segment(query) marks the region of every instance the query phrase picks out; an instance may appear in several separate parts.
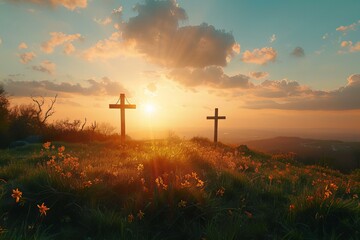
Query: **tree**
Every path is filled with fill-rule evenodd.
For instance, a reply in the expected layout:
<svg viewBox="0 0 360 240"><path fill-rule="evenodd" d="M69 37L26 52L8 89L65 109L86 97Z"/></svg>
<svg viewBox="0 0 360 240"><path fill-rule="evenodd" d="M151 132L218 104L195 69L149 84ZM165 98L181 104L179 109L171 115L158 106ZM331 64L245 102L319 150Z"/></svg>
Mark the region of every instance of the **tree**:
<svg viewBox="0 0 360 240"><path fill-rule="evenodd" d="M46 111L42 108L44 108L45 100L42 96L37 99L37 98L31 96L32 101L35 103L36 112L36 116L38 123L39 127L42 128L46 123L46 122L48 119L50 117L55 113L54 108L54 104L56 103L57 97L57 93L54 98L55 99L50 99L51 103L48 107Z"/></svg>
<svg viewBox="0 0 360 240"><path fill-rule="evenodd" d="M0 85L0 147L3 147L7 145L9 121L9 102L8 97L3 87L3 86Z"/></svg>

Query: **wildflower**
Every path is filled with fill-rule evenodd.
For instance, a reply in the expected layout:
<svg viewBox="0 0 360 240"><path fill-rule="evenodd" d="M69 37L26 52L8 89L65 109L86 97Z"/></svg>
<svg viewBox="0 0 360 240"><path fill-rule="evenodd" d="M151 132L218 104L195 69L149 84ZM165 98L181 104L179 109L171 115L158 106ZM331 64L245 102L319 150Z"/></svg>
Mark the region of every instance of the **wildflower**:
<svg viewBox="0 0 360 240"><path fill-rule="evenodd" d="M225 192L225 188L223 187L221 187L221 188L217 190L216 195L217 196L223 196Z"/></svg>
<svg viewBox="0 0 360 240"><path fill-rule="evenodd" d="M203 181L199 179L198 180L197 178L198 182L196 186L200 188L204 186L204 181Z"/></svg>
<svg viewBox="0 0 360 240"><path fill-rule="evenodd" d="M129 214L128 217L128 221L129 223L133 222L134 218L133 214Z"/></svg>
<svg viewBox="0 0 360 240"><path fill-rule="evenodd" d="M41 205L37 205L37 206L39 209L39 211L41 215L45 215L46 217L46 212L51 209L49 208L45 205L44 204L43 202Z"/></svg>
<svg viewBox="0 0 360 240"><path fill-rule="evenodd" d="M289 211L293 211L295 209L295 205L294 204L290 204L289 207Z"/></svg>
<svg viewBox="0 0 360 240"><path fill-rule="evenodd" d="M49 149L50 148L51 142L46 142L42 145L45 149Z"/></svg>
<svg viewBox="0 0 360 240"><path fill-rule="evenodd" d="M58 152L61 153L63 153L65 150L65 146L62 146L58 148Z"/></svg>
<svg viewBox="0 0 360 240"><path fill-rule="evenodd" d="M312 202L314 199L314 197L312 196L307 196L306 200L309 202Z"/></svg>
<svg viewBox="0 0 360 240"><path fill-rule="evenodd" d="M167 190L167 186L168 187L163 181L162 177L159 177L155 179L155 181L158 187L161 187L165 190Z"/></svg>
<svg viewBox="0 0 360 240"><path fill-rule="evenodd" d="M11 198L14 198L17 203L19 202L21 197L22 197L22 192L18 190L18 187L16 190L12 190L13 192L11 196L13 197Z"/></svg>
<svg viewBox="0 0 360 240"><path fill-rule="evenodd" d="M324 200L328 198L332 195L332 192L329 190L325 190L324 195Z"/></svg>
<svg viewBox="0 0 360 240"><path fill-rule="evenodd" d="M83 183L84 187L88 187L92 186L92 181L88 180L90 181L86 181Z"/></svg>
<svg viewBox="0 0 360 240"><path fill-rule="evenodd" d="M143 164L139 164L137 167L137 170L140 172L144 170L144 165Z"/></svg>
<svg viewBox="0 0 360 240"><path fill-rule="evenodd" d="M137 216L141 221L144 216L146 214L140 210L139 211L137 214Z"/></svg>
<svg viewBox="0 0 360 240"><path fill-rule="evenodd" d="M329 188L333 189L335 192L338 188L338 186L336 184L332 183L330 183L329 186Z"/></svg>
<svg viewBox="0 0 360 240"><path fill-rule="evenodd" d="M181 200L178 204L179 209L180 208L182 208L186 207L187 202L183 200Z"/></svg>
<svg viewBox="0 0 360 240"><path fill-rule="evenodd" d="M48 161L47 160L46 164L51 167L51 166L55 166L56 165L56 161L55 163L54 159L52 159Z"/></svg>
<svg viewBox="0 0 360 240"><path fill-rule="evenodd" d="M185 180L185 181L181 183L181 187L184 188L191 187L191 185L189 181L187 180Z"/></svg>
<svg viewBox="0 0 360 240"><path fill-rule="evenodd" d="M243 212L246 214L248 218L252 218L253 216L253 214L247 211Z"/></svg>

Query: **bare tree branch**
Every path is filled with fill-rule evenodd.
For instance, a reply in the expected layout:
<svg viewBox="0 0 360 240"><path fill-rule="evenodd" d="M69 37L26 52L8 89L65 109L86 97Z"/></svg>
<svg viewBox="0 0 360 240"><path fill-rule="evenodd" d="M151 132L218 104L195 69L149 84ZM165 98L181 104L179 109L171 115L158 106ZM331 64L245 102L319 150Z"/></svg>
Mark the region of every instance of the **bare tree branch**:
<svg viewBox="0 0 360 240"><path fill-rule="evenodd" d="M31 97L32 101L36 103L37 107L37 112L36 110L37 117L39 120L39 122L41 118L42 108L45 102L44 97L42 97L42 95L40 100L38 100L32 96Z"/></svg>
<svg viewBox="0 0 360 240"><path fill-rule="evenodd" d="M46 111L42 121L41 122L41 123L45 123L47 119L55 113L54 109L54 105L57 99L57 95L58 97L57 93L54 98L55 99L51 99L51 105L49 106L47 111Z"/></svg>
<svg viewBox="0 0 360 240"><path fill-rule="evenodd" d="M85 117L85 120L82 126L81 127L80 131L84 131L83 130L86 124L87 120Z"/></svg>
<svg viewBox="0 0 360 240"><path fill-rule="evenodd" d="M93 123L91 123L90 129L94 132L97 127L97 124L95 120Z"/></svg>

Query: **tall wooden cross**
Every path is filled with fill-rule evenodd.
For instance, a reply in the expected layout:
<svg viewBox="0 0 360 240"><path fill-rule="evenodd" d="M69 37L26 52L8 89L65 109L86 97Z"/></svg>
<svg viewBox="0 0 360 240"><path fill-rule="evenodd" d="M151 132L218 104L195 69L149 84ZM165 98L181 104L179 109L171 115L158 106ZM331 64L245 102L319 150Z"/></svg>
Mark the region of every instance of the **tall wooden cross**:
<svg viewBox="0 0 360 240"><path fill-rule="evenodd" d="M125 109L136 109L136 105L132 104L125 104L125 94L120 94L120 104L109 104L109 108L112 109L120 109L120 115L121 137L121 142L124 142L125 140Z"/></svg>
<svg viewBox="0 0 360 240"><path fill-rule="evenodd" d="M214 143L217 143L218 135L218 120L221 119L226 119L226 116L218 116L218 108L215 108L215 116L207 116L207 119L210 120L214 120Z"/></svg>

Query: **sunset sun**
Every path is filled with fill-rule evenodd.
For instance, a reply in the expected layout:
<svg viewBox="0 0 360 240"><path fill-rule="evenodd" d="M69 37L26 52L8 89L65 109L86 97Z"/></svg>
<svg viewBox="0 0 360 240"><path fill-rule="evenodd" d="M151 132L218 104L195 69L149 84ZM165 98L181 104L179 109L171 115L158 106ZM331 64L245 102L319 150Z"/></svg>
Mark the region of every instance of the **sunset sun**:
<svg viewBox="0 0 360 240"><path fill-rule="evenodd" d="M0 217L0 239L190 239L360 239L360 0L331 1L327 0L306 1L196 0L0 0Z"/></svg>
<svg viewBox="0 0 360 240"><path fill-rule="evenodd" d="M154 104L152 103L146 103L144 106L144 111L148 114L153 114L156 110L156 108Z"/></svg>

